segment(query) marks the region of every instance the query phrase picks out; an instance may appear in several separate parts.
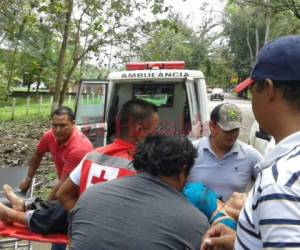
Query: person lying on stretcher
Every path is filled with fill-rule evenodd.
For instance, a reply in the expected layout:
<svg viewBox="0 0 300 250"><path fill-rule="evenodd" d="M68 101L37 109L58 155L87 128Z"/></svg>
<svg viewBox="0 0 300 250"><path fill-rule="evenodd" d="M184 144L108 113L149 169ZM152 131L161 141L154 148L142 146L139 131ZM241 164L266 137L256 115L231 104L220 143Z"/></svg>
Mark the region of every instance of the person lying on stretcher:
<svg viewBox="0 0 300 250"><path fill-rule="evenodd" d="M225 203L218 199L216 193L205 185L201 183L188 183L184 188L182 192L189 202L190 202L202 212L206 215L210 224L213 225L219 223L225 224L227 226L235 230L236 228L236 220L238 219L239 213L245 201L246 197L246 193L233 193L229 200ZM9 185L4 185L3 187L5 195L10 202L13 208L6 206L2 203L0 203L0 218L5 224L9 224L16 222L26 225L28 225L28 216L26 212L26 200L16 195L13 190ZM50 232L53 233L62 233L65 229L58 230L57 232ZM65 225L60 225L64 228L68 227Z"/></svg>

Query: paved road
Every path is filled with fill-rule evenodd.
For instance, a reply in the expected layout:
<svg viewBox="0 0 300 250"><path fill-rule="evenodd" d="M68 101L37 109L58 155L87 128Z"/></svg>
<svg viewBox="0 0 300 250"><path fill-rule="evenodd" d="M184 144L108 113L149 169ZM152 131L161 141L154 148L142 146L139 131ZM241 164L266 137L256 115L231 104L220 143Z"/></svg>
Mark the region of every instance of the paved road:
<svg viewBox="0 0 300 250"><path fill-rule="evenodd" d="M232 103L236 105L242 110L243 116L243 129L241 129L239 139L247 143L250 130L252 124L254 120L254 115L252 111L251 105L251 101L240 98L228 93L225 93L225 96L224 101L219 101L215 100L213 101L209 101L209 107L210 111L216 106L221 103L223 102L227 102Z"/></svg>

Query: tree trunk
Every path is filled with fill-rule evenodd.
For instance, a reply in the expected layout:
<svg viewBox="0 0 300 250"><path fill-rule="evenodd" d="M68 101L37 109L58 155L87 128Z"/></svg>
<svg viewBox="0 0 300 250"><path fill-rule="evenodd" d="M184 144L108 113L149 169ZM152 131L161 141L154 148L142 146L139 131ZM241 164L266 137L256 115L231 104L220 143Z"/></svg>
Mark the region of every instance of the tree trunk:
<svg viewBox="0 0 300 250"><path fill-rule="evenodd" d="M79 60L75 60L70 69L65 80L64 79L64 83L62 89L60 93L59 106L63 105L65 96L68 86L68 84L74 71L77 66L79 62Z"/></svg>
<svg viewBox="0 0 300 250"><path fill-rule="evenodd" d="M36 101L39 93L39 90L41 82L41 74L39 71L38 79L37 80L36 91L35 95L35 99Z"/></svg>
<svg viewBox="0 0 300 250"><path fill-rule="evenodd" d="M80 63L79 75L80 79L82 78L84 65L85 63L85 59L83 58Z"/></svg>
<svg viewBox="0 0 300 250"><path fill-rule="evenodd" d="M65 54L67 46L69 34L69 30L73 8L73 0L66 0L67 10L65 16L65 21L63 34L63 38L60 50L58 65L57 70L57 74L54 91L55 91L52 105L51 112L53 112L59 105L59 101L61 88L62 80L63 82L64 68Z"/></svg>
<svg viewBox="0 0 300 250"><path fill-rule="evenodd" d="M250 66L252 67L254 64L253 52L251 47L250 40L250 36L249 25L247 25L247 35L246 39L248 48L249 48L250 58Z"/></svg>
<svg viewBox="0 0 300 250"><path fill-rule="evenodd" d="M271 19L269 13L268 16L266 18L266 26L265 35L264 44L268 43L269 39L270 29L270 25Z"/></svg>
<svg viewBox="0 0 300 250"><path fill-rule="evenodd" d="M30 83L28 81L27 86L27 96L30 96Z"/></svg>
<svg viewBox="0 0 300 250"><path fill-rule="evenodd" d="M89 46L86 50L82 52L82 54L78 57L74 59L73 58L73 63L70 68L66 78L64 81L63 87L60 94L59 105L62 105L64 101L65 94L68 86L68 84L70 80L72 75L78 64L86 55L93 47L94 46Z"/></svg>
<svg viewBox="0 0 300 250"><path fill-rule="evenodd" d="M10 88L11 86L12 80L15 64L15 60L18 48L18 41L16 41L14 48L13 54L12 58L13 58L10 64L9 71L7 87L6 99L6 101L8 97L10 92Z"/></svg>
<svg viewBox="0 0 300 250"><path fill-rule="evenodd" d="M271 19L271 15L270 10L267 10L266 15L266 28L265 33L264 46L267 42L268 44L269 39L270 29ZM265 1L265 3L267 3L270 1L266 0Z"/></svg>
<svg viewBox="0 0 300 250"><path fill-rule="evenodd" d="M256 57L257 57L259 50L259 46L260 48L259 43L259 35L257 27L255 30L256 45Z"/></svg>
<svg viewBox="0 0 300 250"><path fill-rule="evenodd" d="M290 3L284 5L287 5L290 10L291 8L291 10L296 18L299 19L300 19L299 7L297 3L295 2L297 1L290 1Z"/></svg>

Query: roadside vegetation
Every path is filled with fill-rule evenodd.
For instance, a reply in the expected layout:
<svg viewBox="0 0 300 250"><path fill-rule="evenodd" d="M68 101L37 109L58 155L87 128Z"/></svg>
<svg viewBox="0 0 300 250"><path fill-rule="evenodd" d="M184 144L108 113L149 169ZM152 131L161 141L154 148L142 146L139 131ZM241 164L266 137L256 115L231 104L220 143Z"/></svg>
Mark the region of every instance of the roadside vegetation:
<svg viewBox="0 0 300 250"><path fill-rule="evenodd" d="M49 96L43 96L41 97L39 96L35 98L34 97L29 99L20 97L13 98L9 98L8 101L3 103L0 107L0 121L4 121L17 120L21 121L44 120L48 120L49 118L53 99ZM74 108L75 104L75 100L73 96L73 98L70 102L66 101L65 105Z"/></svg>

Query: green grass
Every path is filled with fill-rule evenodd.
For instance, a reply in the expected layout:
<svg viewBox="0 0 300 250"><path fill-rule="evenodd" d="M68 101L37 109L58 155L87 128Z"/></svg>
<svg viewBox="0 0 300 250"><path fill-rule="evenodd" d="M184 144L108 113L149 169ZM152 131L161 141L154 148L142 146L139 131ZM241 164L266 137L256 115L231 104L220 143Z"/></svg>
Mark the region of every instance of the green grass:
<svg viewBox="0 0 300 250"><path fill-rule="evenodd" d="M13 87L12 86L11 91L18 92L26 92L28 91L27 87ZM47 89L39 89L39 92L49 92L49 90ZM36 90L34 90L30 89L30 93L36 93Z"/></svg>
<svg viewBox="0 0 300 250"><path fill-rule="evenodd" d="M41 187L38 189L34 191L34 195L32 196L37 197L38 197L42 199L43 200L48 200L49 195L52 189L52 188L41 186L43 187Z"/></svg>
<svg viewBox="0 0 300 250"><path fill-rule="evenodd" d="M30 101L30 105L28 111L27 108L27 102L26 98L24 98L18 97L20 98L16 98L16 103L15 107L14 118L13 120L28 120L45 119L49 118L51 109L50 97L46 98L47 97L43 97L42 105L40 105L40 101L39 98L31 98ZM12 109L13 111L12 104L13 102L11 98L10 100L0 107L0 121L5 121L12 120ZM75 103L75 99L73 98L69 104L68 100L66 100L64 105L68 106L72 108L74 107Z"/></svg>
<svg viewBox="0 0 300 250"><path fill-rule="evenodd" d="M156 96L138 96L138 98L142 99L156 105L156 106L160 106L165 105L167 104L168 96L169 95L158 95Z"/></svg>
<svg viewBox="0 0 300 250"><path fill-rule="evenodd" d="M57 177L57 174L54 172L52 172L48 174L47 177L48 181L50 182L54 181Z"/></svg>
<svg viewBox="0 0 300 250"><path fill-rule="evenodd" d="M82 105L93 104L99 104L105 102L101 99L97 98L93 97L95 98L88 98L90 99L85 98L81 98L80 100L80 104Z"/></svg>

